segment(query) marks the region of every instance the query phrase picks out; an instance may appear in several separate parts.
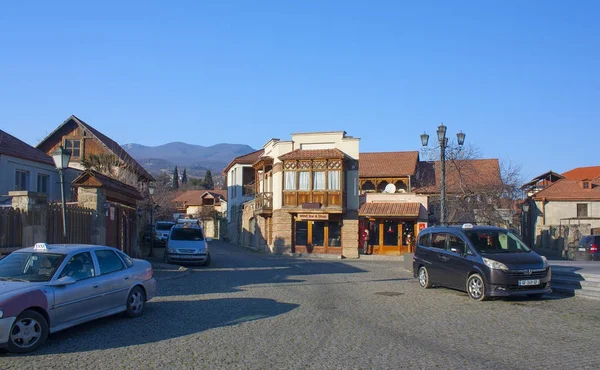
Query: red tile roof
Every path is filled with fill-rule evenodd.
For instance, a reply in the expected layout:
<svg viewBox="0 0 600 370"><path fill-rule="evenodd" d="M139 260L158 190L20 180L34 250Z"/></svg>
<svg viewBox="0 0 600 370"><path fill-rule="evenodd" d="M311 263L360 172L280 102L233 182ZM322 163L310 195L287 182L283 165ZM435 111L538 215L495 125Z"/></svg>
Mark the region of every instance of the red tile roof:
<svg viewBox="0 0 600 370"><path fill-rule="evenodd" d="M359 216L385 216L408 217L418 217L421 205L420 203L404 202L370 202L362 205L359 209Z"/></svg>
<svg viewBox="0 0 600 370"><path fill-rule="evenodd" d="M534 199L539 200L543 199L552 200L593 200L600 201L600 179L597 179L590 182L590 189L584 189L580 180L572 180L564 179L556 182L539 192L534 197Z"/></svg>
<svg viewBox="0 0 600 370"><path fill-rule="evenodd" d="M226 175L229 170L232 167L236 164L252 164L258 161L259 157L263 155L264 151L264 149L260 149L250 153L234 158L224 170L222 171L223 175Z"/></svg>
<svg viewBox="0 0 600 370"><path fill-rule="evenodd" d="M187 205L202 205L202 198L207 194L211 194L214 198L226 200L227 198L227 190L187 190L177 196L173 198L172 202L181 202Z"/></svg>
<svg viewBox="0 0 600 370"><path fill-rule="evenodd" d="M500 186L502 183L499 163L498 159L475 159L471 160L465 160L447 161L446 166L446 189L448 194L457 193L461 193L465 189L472 190ZM424 194L434 194L440 192L441 174L441 170L440 162L419 162L419 177L416 182L416 192Z"/></svg>
<svg viewBox="0 0 600 370"><path fill-rule="evenodd" d="M409 152L382 152L360 153L359 158L359 177L383 177L406 176L414 176L419 158L419 151L411 151Z"/></svg>
<svg viewBox="0 0 600 370"><path fill-rule="evenodd" d="M588 167L579 167L566 172L562 174L566 179L571 180L576 180L595 179L600 177L600 166L592 166Z"/></svg>
<svg viewBox="0 0 600 370"><path fill-rule="evenodd" d="M309 150L297 149L287 153L279 157L280 160L291 160L314 159L340 159L346 157L345 153L335 147L334 149L313 149Z"/></svg>
<svg viewBox="0 0 600 370"><path fill-rule="evenodd" d="M11 135L1 130L0 131L0 155L5 155L50 165L55 166L53 159L44 152L31 146Z"/></svg>

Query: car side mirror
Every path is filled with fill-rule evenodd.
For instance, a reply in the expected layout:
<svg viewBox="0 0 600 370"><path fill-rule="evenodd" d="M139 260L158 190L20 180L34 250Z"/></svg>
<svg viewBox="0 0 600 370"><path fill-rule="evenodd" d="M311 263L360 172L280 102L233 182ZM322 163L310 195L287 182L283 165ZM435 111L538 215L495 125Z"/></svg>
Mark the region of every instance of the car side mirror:
<svg viewBox="0 0 600 370"><path fill-rule="evenodd" d="M51 283L50 285L53 286L65 286L74 284L76 281L73 277L69 276L65 276L52 282Z"/></svg>

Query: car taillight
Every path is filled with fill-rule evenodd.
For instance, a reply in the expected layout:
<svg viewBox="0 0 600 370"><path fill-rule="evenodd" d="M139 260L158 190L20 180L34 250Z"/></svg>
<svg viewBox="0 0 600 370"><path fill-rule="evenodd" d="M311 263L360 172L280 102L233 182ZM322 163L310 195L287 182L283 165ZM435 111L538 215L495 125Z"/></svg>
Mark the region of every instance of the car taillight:
<svg viewBox="0 0 600 370"><path fill-rule="evenodd" d="M596 253L598 252L598 248L597 244L592 244L590 249L590 253Z"/></svg>

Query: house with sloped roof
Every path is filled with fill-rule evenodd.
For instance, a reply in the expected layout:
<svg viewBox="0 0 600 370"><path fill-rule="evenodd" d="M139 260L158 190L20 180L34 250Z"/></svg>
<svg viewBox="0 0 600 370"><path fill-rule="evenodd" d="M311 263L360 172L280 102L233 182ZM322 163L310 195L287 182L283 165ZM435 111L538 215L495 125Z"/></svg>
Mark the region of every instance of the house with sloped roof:
<svg viewBox="0 0 600 370"><path fill-rule="evenodd" d="M178 194L172 201L179 215L184 214L189 217L197 219L201 222L207 237L214 238L221 238L221 228L220 219L226 219L227 205L227 190L186 190Z"/></svg>
<svg viewBox="0 0 600 370"><path fill-rule="evenodd" d="M343 131L328 132L294 133L290 140L270 139L260 151L253 153L258 156L251 165L254 171L254 199L246 202L238 211L228 212L229 221L228 230L232 241L255 249L276 253L309 253L330 254L352 258L358 257L358 175L359 139L348 135ZM244 183L239 175L232 175L231 170L237 163L232 162L233 166L228 167L228 188L239 189Z"/></svg>
<svg viewBox="0 0 600 370"><path fill-rule="evenodd" d="M91 165L91 168L127 184L142 189L148 183L155 180L150 173L134 159L116 142L89 124L74 115L71 115L35 147L50 156L60 145L71 153L69 167L77 172L72 178L66 180L70 183L82 171Z"/></svg>
<svg viewBox="0 0 600 370"><path fill-rule="evenodd" d="M491 224L504 227L511 227L514 210L504 208L507 203L502 197L504 186L501 176L500 167L498 159L477 159L447 160L446 165L446 215L448 223L468 223ZM440 220L441 168L441 161L424 161L419 162L415 179L415 193L428 196L429 212L429 223L438 224Z"/></svg>
<svg viewBox="0 0 600 370"><path fill-rule="evenodd" d="M592 167L579 167L561 174L559 179L549 184L541 190L533 194L526 199L522 207L524 214L523 227L526 239L529 243L538 247L550 247L561 249L577 244L581 236L600 233L600 166Z"/></svg>
<svg viewBox="0 0 600 370"><path fill-rule="evenodd" d="M48 200L60 200L60 189L58 173L52 158L44 152L29 145L17 138L4 131L0 130L0 204L10 205L10 199L7 194L12 191L26 191L40 193L46 196Z"/></svg>
<svg viewBox="0 0 600 370"><path fill-rule="evenodd" d="M413 243L419 230L427 227L428 219L428 196L414 193L415 187L414 181L419 161L419 151L406 151L404 152L375 152L360 153L359 170L360 205L359 210L359 234L362 248L359 250L364 253L380 255L400 255L411 251Z"/></svg>
<svg viewBox="0 0 600 370"><path fill-rule="evenodd" d="M231 215L236 215L233 209L239 209L242 204L254 199L255 191L255 171L252 165L264 152L263 148L234 158L222 172L225 177L225 181L227 186L227 207L228 223L234 222Z"/></svg>

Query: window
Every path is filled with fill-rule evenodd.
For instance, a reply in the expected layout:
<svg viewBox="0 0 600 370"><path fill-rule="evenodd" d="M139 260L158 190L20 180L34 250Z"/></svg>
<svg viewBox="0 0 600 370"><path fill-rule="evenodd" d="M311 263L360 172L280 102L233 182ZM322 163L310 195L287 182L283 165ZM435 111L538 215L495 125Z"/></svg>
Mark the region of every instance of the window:
<svg viewBox="0 0 600 370"><path fill-rule="evenodd" d="M48 193L49 176L47 175L42 174L38 174L37 181L37 192L44 193Z"/></svg>
<svg viewBox="0 0 600 370"><path fill-rule="evenodd" d="M341 246L341 223L339 222L334 222L330 221L329 224L328 236L329 238L328 242L328 246L332 246L337 247Z"/></svg>
<svg viewBox="0 0 600 370"><path fill-rule="evenodd" d="M418 243L420 246L429 247L429 235L431 234L424 234L419 237L419 241Z"/></svg>
<svg viewBox="0 0 600 370"><path fill-rule="evenodd" d="M588 217L588 204L586 203L582 203L584 204L577 204L577 217Z"/></svg>
<svg viewBox="0 0 600 370"><path fill-rule="evenodd" d="M446 242L447 234L443 233L434 233L433 235L432 233L431 243L431 247L436 248L442 249L446 249Z"/></svg>
<svg viewBox="0 0 600 370"><path fill-rule="evenodd" d="M28 190L29 177L29 173L28 171L20 170L16 170L15 177L15 190L19 191L23 191Z"/></svg>
<svg viewBox="0 0 600 370"><path fill-rule="evenodd" d="M585 189L589 189L589 182L585 181L587 182L583 182L583 188Z"/></svg>
<svg viewBox="0 0 600 370"><path fill-rule="evenodd" d="M74 157L80 157L81 153L81 140L65 139L65 149L71 152L71 156Z"/></svg>
<svg viewBox="0 0 600 370"><path fill-rule="evenodd" d="M452 251L452 249L456 249L458 254L464 254L466 251L466 245L464 241L458 236L449 233L448 238L448 251Z"/></svg>
<svg viewBox="0 0 600 370"><path fill-rule="evenodd" d="M93 261L89 252L85 252L74 255L68 262L65 266L59 277L60 278L67 276L72 277L77 281L93 277L95 276L94 266Z"/></svg>
<svg viewBox="0 0 600 370"><path fill-rule="evenodd" d="M284 190L296 190L296 172L292 171L286 171L285 174L285 185Z"/></svg>
<svg viewBox="0 0 600 370"><path fill-rule="evenodd" d="M50 281L56 270L62 262L65 256L61 254L39 253L30 253L14 252L5 256L0 262L0 278L8 279L12 278L34 282Z"/></svg>
<svg viewBox="0 0 600 370"><path fill-rule="evenodd" d="M328 176L328 189L331 190L341 190L341 185L340 180L341 176L340 175L340 171L329 171Z"/></svg>
<svg viewBox="0 0 600 370"><path fill-rule="evenodd" d="M480 253L491 254L511 252L512 253L527 253L531 251L524 243L519 240L517 236L509 232L503 231L489 230L491 231L467 231L465 233L470 240L473 247Z"/></svg>
<svg viewBox="0 0 600 370"><path fill-rule="evenodd" d="M191 241L200 241L205 240L201 228L193 228L180 227L171 229L170 240Z"/></svg>
<svg viewBox="0 0 600 370"><path fill-rule="evenodd" d="M303 171L298 173L299 175L299 179L298 190L310 190L310 172L306 171Z"/></svg>
<svg viewBox="0 0 600 370"><path fill-rule="evenodd" d="M125 263L128 268L133 266L133 262L129 256L128 256L124 253L119 251L118 253L121 257L122 259Z"/></svg>
<svg viewBox="0 0 600 370"><path fill-rule="evenodd" d="M313 190L325 190L325 172L323 171L313 172Z"/></svg>
<svg viewBox="0 0 600 370"><path fill-rule="evenodd" d="M123 263L119 257L113 251L109 250L100 250L95 252L98 260L100 271L102 275L108 274L113 272L121 270L124 268Z"/></svg>

